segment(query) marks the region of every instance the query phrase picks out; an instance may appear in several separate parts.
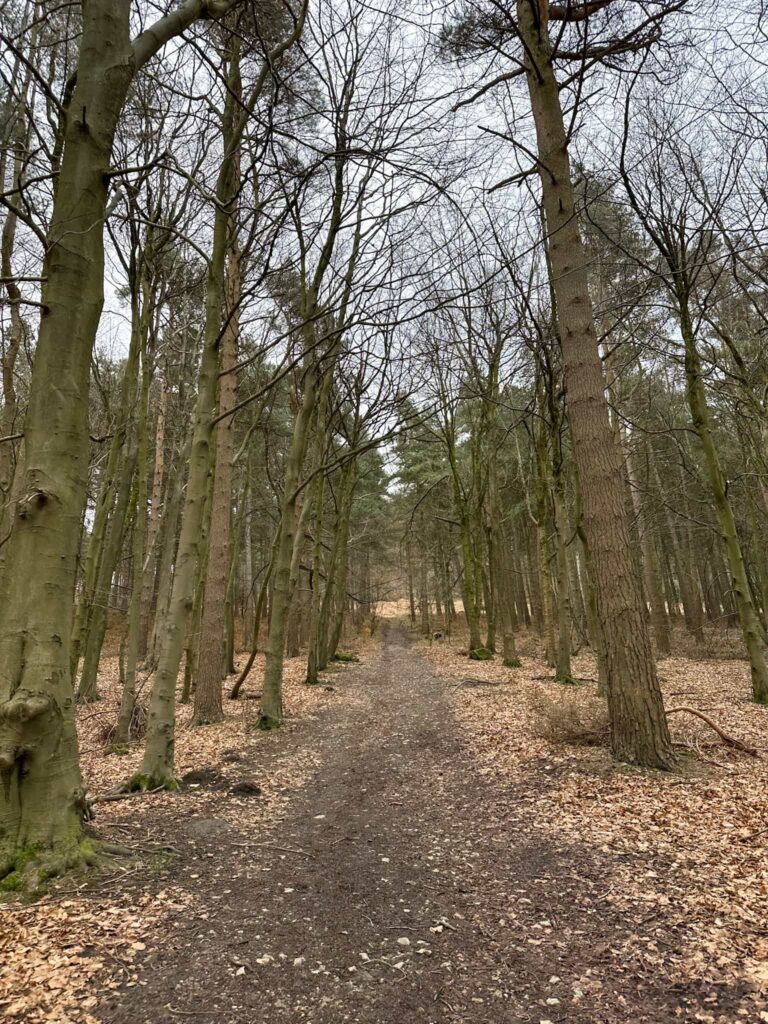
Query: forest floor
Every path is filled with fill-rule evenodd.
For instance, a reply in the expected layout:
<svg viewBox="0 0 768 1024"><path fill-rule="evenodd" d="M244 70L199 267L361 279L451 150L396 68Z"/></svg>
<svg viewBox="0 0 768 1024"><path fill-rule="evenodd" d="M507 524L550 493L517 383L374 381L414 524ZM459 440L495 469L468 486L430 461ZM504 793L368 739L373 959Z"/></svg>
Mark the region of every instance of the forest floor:
<svg viewBox="0 0 768 1024"><path fill-rule="evenodd" d="M140 856L113 874L66 883L34 905L4 906L0 945L0 1011L9 1021L155 1024L192 1020L205 1024L437 1024L664 1024L675 1021L768 1022L768 711L750 704L748 674L743 661L668 659L660 666L668 706L697 706L761 753L759 759L719 745L716 736L687 714L671 718L683 755L679 772L663 775L613 765L604 747L583 745L600 713L593 686L559 687L539 660L526 656L520 669L466 661L457 642L416 643L397 622L384 622L382 643L363 645L361 664L346 667L326 680L333 689L301 687L299 662L288 668L288 727L275 734L254 733L252 703L230 704L224 725L191 730L183 708L177 754L183 791L97 805L99 835L134 848ZM80 711L88 788L99 794L127 775L138 755L104 757L98 748L97 707ZM576 673L592 675L588 659L578 659ZM563 706L572 733L564 743Z"/></svg>

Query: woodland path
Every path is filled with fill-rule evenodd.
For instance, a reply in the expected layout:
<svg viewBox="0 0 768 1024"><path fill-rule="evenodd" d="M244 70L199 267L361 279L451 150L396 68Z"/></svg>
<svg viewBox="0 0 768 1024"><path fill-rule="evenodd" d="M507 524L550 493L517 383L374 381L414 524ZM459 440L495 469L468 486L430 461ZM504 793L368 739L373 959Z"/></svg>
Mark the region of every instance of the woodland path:
<svg viewBox="0 0 768 1024"><path fill-rule="evenodd" d="M693 1020L699 994L671 989L663 976L645 977L616 954L634 923L614 918L599 898L610 888L610 855L586 846L559 849L536 829L536 806L546 798L548 780L538 774L524 788L480 772L451 712L448 688L397 627L385 624L383 644L361 665L339 675L333 702L314 721L254 747L247 774L269 773L271 758L292 758L309 745L315 756L312 779L293 795L285 815L258 839L270 841L243 858L244 835L227 826L207 832L196 818L157 823L180 853L168 870L173 882L201 896L203 910L180 919L160 951L149 950L139 969L139 985L103 994L96 1016L106 1024L150 1024L186 1020L207 1024L256 1024L283 1021L299 1024L418 1024L463 1022L609 1024ZM574 987L586 977L585 992L574 1001Z"/></svg>

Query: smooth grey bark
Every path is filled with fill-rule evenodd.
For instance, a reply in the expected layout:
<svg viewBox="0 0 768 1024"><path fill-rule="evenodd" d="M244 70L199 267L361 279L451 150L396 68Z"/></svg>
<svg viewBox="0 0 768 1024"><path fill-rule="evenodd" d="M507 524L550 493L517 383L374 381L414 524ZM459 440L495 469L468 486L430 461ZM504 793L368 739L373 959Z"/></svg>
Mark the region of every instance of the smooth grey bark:
<svg viewBox="0 0 768 1024"><path fill-rule="evenodd" d="M106 213L114 135L133 76L166 42L204 14L216 14L200 0L190 0L130 41L130 0L90 0L84 7L76 81L63 117L60 164L43 265L42 314L24 429L25 457L19 500L15 503L1 601L4 612L0 628L0 768L5 778L0 790L0 876L15 867L18 851L32 847L63 869L83 862L89 855L81 837L85 808L74 721L70 641L80 528L86 497L88 453L88 394L91 357L103 304L104 249L103 226ZM23 578L28 585L10 589L8 581ZM35 575L26 571L34 563Z"/></svg>
<svg viewBox="0 0 768 1024"><path fill-rule="evenodd" d="M199 651L196 669L193 718L194 724L214 723L223 720L222 683L225 677L226 659L226 607L229 589L231 532L232 476L232 461L234 450L234 416L218 420L215 429L216 452L212 487L208 558L206 569ZM241 292L240 277L240 255L236 237L237 227L233 216L230 226L227 264L225 325L220 348L220 363L218 416L231 411L235 405L237 382L235 367L237 359ZM239 70L234 59L229 86L240 95ZM233 169L235 188L239 179L239 166ZM240 160L234 155L235 165Z"/></svg>

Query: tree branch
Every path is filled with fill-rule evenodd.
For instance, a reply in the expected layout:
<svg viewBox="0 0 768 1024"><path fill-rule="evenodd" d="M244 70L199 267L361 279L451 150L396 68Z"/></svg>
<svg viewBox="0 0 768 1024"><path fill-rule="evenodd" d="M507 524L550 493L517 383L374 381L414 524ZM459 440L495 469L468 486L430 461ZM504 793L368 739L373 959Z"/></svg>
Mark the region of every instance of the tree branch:
<svg viewBox="0 0 768 1024"><path fill-rule="evenodd" d="M569 22L583 21L593 14L598 12L613 3L615 0L586 0L580 3L572 3L571 0L566 0L566 3L550 5L548 10L549 20Z"/></svg>

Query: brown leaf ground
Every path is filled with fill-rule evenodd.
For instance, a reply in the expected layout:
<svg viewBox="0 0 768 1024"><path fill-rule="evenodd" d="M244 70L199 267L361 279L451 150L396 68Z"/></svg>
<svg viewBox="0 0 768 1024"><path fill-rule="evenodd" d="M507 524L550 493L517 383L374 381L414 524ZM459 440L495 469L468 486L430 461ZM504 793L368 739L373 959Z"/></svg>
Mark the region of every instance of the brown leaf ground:
<svg viewBox="0 0 768 1024"><path fill-rule="evenodd" d="M213 1024L455 1022L653 1024L682 1020L724 1022L768 1020L768 908L766 762L708 744L717 737L685 715L673 718L676 738L701 752L668 777L614 766L602 748L569 745L546 738L551 705L565 700L588 721L596 715L593 687L557 688L538 659L525 658L521 670L468 661L458 653L459 642L410 645L399 626L386 624L384 645L365 651L363 663L332 676L333 691L301 688L299 662L288 674L289 726L279 734L253 734L251 701L229 707L225 725L193 731L182 708L178 749L179 771L209 769L176 795L99 805L99 833L138 849L140 859L96 880L72 881L33 907L4 908L0 956L0 1009L10 1021L97 1021L120 1024L192 1019ZM743 662L667 660L661 666L668 703L696 706L767 755L766 711L748 702L748 674ZM86 772L92 792L103 792L130 773L139 753L120 758L99 753L97 707L80 711ZM231 788L244 778L260 785L262 795L237 795ZM595 668L584 658L575 671L589 677Z"/></svg>
<svg viewBox="0 0 768 1024"><path fill-rule="evenodd" d="M768 710L751 702L749 668L743 660L667 658L658 666L667 707L690 706L702 711L724 729L761 753L758 760L723 746L707 725L686 714L670 716L670 725L680 753L680 772L669 776L613 765L605 749L548 741L552 703L564 704L570 717L590 721L601 706L593 686L561 687L545 677L551 675L537 658L523 657L520 669L504 669L498 662L470 663L458 654L459 641L433 644L423 650L443 679L453 679L452 702L483 773L518 783L543 774L550 782L546 798L536 806L537 827L557 844L589 843L612 860L612 879L600 900L601 906L638 925L629 945L615 951L637 972L665 977L673 990L692 981L709 992L691 1019L708 1021L768 1020ZM588 656L574 659L575 676L596 678L595 660ZM744 1000L726 1014L719 1010L725 991L744 991ZM685 1020L684 1000L676 1010Z"/></svg>
<svg viewBox="0 0 768 1024"><path fill-rule="evenodd" d="M148 933L161 934L198 899L194 892L173 882L146 890L145 881L162 875L162 866L173 853L173 821L196 812L202 787L192 782L181 794L151 794L126 801L96 804L96 831L100 839L140 850L140 862L119 865L117 874L98 880L68 879L55 893L30 906L11 904L0 908L0 1018L27 1023L93 1021L97 987L133 984L133 964L144 955ZM225 722L197 729L191 726L192 705L177 706L176 764L179 777L199 769L213 769L224 786L236 783L244 775L242 762L227 762L227 751L246 751L268 738L252 729L259 704L248 698L234 703L224 699ZM124 755L104 754L103 729L115 721L119 702L117 657L104 657L99 678L100 702L77 709L82 768L90 799L111 792L138 769L141 759L140 743ZM278 816L294 790L302 785L313 764L312 751L298 752L285 770L272 770L259 780L264 795L259 801L230 799L225 813L234 816L247 828L260 829L264 818ZM300 658L287 660L285 670L286 734L311 720L332 699L330 690L302 686L306 662ZM258 656L243 693L253 698L263 674L263 655ZM156 817L169 820L168 833L148 825ZM326 684L334 684L336 675L328 674Z"/></svg>

